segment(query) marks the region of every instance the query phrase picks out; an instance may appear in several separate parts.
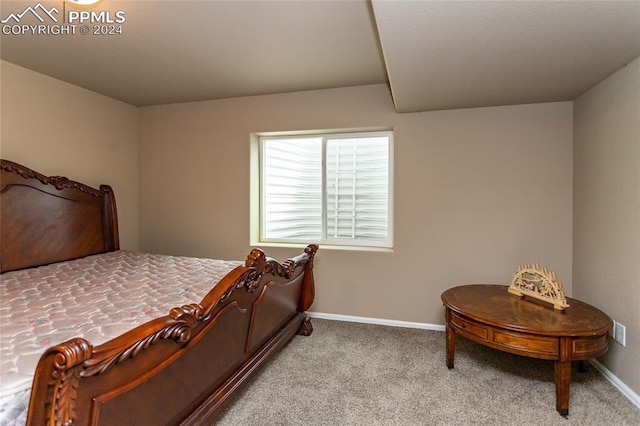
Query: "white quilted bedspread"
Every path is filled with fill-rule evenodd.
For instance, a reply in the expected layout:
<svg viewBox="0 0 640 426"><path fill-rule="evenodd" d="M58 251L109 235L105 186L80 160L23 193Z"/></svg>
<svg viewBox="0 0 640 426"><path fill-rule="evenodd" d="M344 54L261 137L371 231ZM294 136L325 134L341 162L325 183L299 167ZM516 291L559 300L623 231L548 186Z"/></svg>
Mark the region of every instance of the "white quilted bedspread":
<svg viewBox="0 0 640 426"><path fill-rule="evenodd" d="M10 399L12 395L29 388L40 356L47 348L74 337L83 337L95 346L121 334L151 319L168 314L172 308L191 303L198 303L217 282L241 262L156 255L122 251L118 251L67 262L7 273L0 275L0 401Z"/></svg>

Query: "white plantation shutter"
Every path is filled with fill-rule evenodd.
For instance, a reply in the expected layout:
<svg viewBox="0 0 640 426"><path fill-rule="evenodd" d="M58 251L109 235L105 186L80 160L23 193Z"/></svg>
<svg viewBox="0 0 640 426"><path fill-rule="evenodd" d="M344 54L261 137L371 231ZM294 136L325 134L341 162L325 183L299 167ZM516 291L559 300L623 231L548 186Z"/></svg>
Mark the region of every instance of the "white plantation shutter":
<svg viewBox="0 0 640 426"><path fill-rule="evenodd" d="M296 137L261 137L261 241L284 242L290 241L323 242L331 244L364 245L391 247L390 185L391 177L391 131L361 134L327 135Z"/></svg>
<svg viewBox="0 0 640 426"><path fill-rule="evenodd" d="M264 239L283 240L291 239L317 241L322 238L322 138L297 138L295 139L263 139L263 235Z"/></svg>
<svg viewBox="0 0 640 426"><path fill-rule="evenodd" d="M388 220L389 146L387 137L328 139L326 150L326 190L327 194L326 207L326 238L386 241L388 237Z"/></svg>

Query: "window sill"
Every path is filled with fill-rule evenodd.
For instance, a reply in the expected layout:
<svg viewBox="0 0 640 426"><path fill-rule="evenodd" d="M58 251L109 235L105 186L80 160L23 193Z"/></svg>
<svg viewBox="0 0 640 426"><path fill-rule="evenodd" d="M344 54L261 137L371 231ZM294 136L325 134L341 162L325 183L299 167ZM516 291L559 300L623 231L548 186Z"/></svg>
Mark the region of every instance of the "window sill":
<svg viewBox="0 0 640 426"><path fill-rule="evenodd" d="M319 244L319 246L322 251L326 250L367 252L390 253L394 252L394 248L350 245ZM258 242L252 241L251 246L261 248L267 247L286 248L305 248L309 243L291 243L269 242Z"/></svg>

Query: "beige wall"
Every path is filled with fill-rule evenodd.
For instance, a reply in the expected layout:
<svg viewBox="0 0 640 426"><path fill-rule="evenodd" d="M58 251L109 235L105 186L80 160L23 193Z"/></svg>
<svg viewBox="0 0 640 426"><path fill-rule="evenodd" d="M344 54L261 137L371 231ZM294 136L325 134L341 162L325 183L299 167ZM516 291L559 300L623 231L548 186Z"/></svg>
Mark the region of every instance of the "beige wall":
<svg viewBox="0 0 640 426"><path fill-rule="evenodd" d="M627 348L614 343L602 362L636 393L640 393L640 380L636 366L640 353L640 287L637 281L640 271L640 62L635 61L572 103L558 103L403 114L395 114L386 85L379 85L141 108L134 107L2 61L0 71L0 155L48 174L61 174L95 186L109 182L117 194L122 248L221 258L243 258L249 251L250 132L392 126L395 133L395 250L391 253L321 250L316 263L317 298L312 311L442 324L440 292L453 285L470 282L508 283L518 263L537 261L557 272L568 294L596 305L627 326ZM267 253L280 259L296 254L298 249L269 248Z"/></svg>
<svg viewBox="0 0 640 426"><path fill-rule="evenodd" d="M571 295L572 191L572 106L571 102L403 114L396 114L386 85L367 86L140 108L140 224L141 248L146 251L223 258L244 258L249 251L250 132L393 126L395 137L395 248L393 253L320 250L316 264L317 297L312 311L437 324L443 324L440 292L453 285L475 282L508 283L519 263L537 261L556 272ZM297 253L298 249L272 248L266 252L281 260Z"/></svg>
<svg viewBox="0 0 640 426"><path fill-rule="evenodd" d="M640 254L640 59L637 59L592 89L575 101L574 116L574 163L575 167L574 182L574 294L579 298L600 307L613 318L626 326L626 348L614 342L603 360L604 365L636 393L640 394Z"/></svg>
<svg viewBox="0 0 640 426"><path fill-rule="evenodd" d="M47 175L61 175L96 187L103 183L108 183L114 188L119 216L121 248L139 249L138 199L139 195L138 174L138 113L135 107L3 61L1 65L1 122L0 153L2 157L25 165Z"/></svg>

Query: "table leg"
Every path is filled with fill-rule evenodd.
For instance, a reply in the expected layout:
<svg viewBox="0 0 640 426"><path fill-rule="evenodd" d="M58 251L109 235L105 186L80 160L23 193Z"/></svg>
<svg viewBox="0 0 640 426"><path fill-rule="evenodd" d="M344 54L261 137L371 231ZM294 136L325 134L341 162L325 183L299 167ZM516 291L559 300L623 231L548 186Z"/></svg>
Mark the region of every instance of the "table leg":
<svg viewBox="0 0 640 426"><path fill-rule="evenodd" d="M556 409L564 417L568 416L570 379L571 375L571 362L555 361L555 375L556 397Z"/></svg>
<svg viewBox="0 0 640 426"><path fill-rule="evenodd" d="M455 332L450 325L450 320L451 314L449 309L447 307L446 314L446 364L449 369L454 369L455 342Z"/></svg>
<svg viewBox="0 0 640 426"><path fill-rule="evenodd" d="M588 361L584 360L579 360L578 363L578 372L582 373L586 373L590 370L589 369Z"/></svg>

